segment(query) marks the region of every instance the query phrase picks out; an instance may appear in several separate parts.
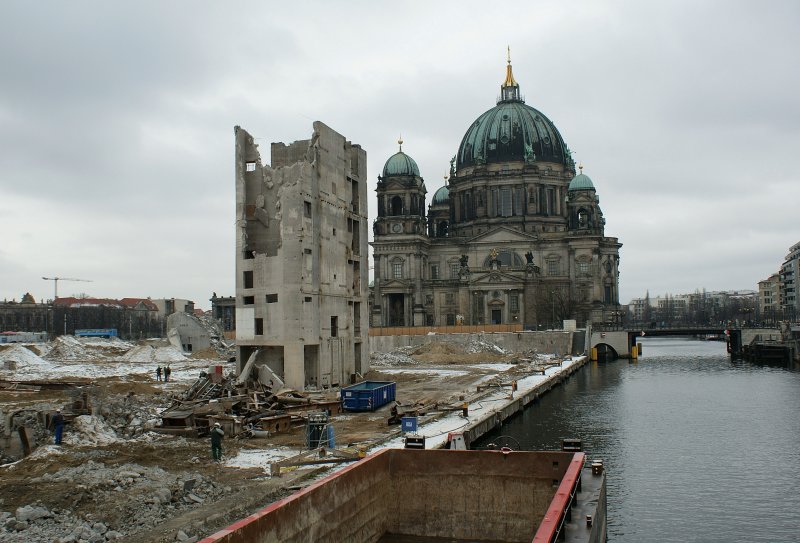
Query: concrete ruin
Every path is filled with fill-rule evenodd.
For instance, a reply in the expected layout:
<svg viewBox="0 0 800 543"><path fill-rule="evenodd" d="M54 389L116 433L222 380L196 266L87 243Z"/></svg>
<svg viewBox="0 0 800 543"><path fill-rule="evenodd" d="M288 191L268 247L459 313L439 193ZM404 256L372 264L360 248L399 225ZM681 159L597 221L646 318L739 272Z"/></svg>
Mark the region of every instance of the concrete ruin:
<svg viewBox="0 0 800 543"><path fill-rule="evenodd" d="M171 344L182 351L191 353L192 352L205 350L212 346L211 337L207 329L196 316L185 313L176 312L171 314L167 318L167 337Z"/></svg>
<svg viewBox="0 0 800 543"><path fill-rule="evenodd" d="M236 336L239 371L254 354L256 367L266 365L291 388L323 387L349 383L368 370L369 356L367 336L368 300L366 152L321 122L314 122L311 140L271 144L271 165L264 164L253 137L241 127L235 127L236 222Z"/></svg>

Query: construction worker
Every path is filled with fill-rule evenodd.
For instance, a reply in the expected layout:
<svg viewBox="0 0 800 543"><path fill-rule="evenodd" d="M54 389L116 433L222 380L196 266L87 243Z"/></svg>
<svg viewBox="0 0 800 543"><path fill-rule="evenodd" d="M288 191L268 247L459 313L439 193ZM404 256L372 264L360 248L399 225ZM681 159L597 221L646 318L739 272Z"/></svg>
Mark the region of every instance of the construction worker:
<svg viewBox="0 0 800 543"><path fill-rule="evenodd" d="M63 432L65 421L60 409L57 409L56 412L51 421L52 426L54 427L55 437L55 445L61 445L62 441Z"/></svg>
<svg viewBox="0 0 800 543"><path fill-rule="evenodd" d="M164 381L167 382L169 381L169 378L171 374L171 369L168 364L164 369Z"/></svg>
<svg viewBox="0 0 800 543"><path fill-rule="evenodd" d="M156 368L157 381L162 381L162 369L160 365Z"/></svg>
<svg viewBox="0 0 800 543"><path fill-rule="evenodd" d="M221 461L222 455L222 448L221 444L224 436L224 432L221 428L220 423L216 422L214 426L210 433L211 441L212 459L216 462Z"/></svg>

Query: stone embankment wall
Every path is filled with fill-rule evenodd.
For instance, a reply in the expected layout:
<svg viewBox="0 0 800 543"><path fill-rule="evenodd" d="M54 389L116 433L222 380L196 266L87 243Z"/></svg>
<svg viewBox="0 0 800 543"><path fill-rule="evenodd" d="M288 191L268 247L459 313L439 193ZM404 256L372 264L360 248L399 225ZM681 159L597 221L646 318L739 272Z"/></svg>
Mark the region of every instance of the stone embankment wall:
<svg viewBox="0 0 800 543"><path fill-rule="evenodd" d="M447 342L466 346L470 341L475 339L496 345L509 352L521 352L532 351L543 354L550 353L556 353L560 355L579 354L583 352L573 352L573 335L578 334L581 340L577 344L582 344L584 330L572 331L535 331L464 334L455 333L430 335L408 336L395 335L389 336L369 336L369 346L371 352L390 352L402 347L423 345L432 342Z"/></svg>

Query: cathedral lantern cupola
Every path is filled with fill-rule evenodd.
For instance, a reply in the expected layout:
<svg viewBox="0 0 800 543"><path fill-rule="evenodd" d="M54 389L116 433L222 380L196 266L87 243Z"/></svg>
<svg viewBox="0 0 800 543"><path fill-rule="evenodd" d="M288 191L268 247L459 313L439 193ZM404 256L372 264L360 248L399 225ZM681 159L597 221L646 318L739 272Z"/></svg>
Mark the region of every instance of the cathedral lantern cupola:
<svg viewBox="0 0 800 543"><path fill-rule="evenodd" d="M418 167L414 159L402 150L403 139L398 140L399 150L387 160L379 177L376 191L378 198L378 217L375 222L374 229L375 235L394 235L415 234L424 235L426 230L425 207L426 188Z"/></svg>
<svg viewBox="0 0 800 543"><path fill-rule="evenodd" d="M507 71L505 80L501 86L501 98L499 102L503 102L522 101L520 95L519 85L514 79L510 57L510 47L508 48L507 63Z"/></svg>

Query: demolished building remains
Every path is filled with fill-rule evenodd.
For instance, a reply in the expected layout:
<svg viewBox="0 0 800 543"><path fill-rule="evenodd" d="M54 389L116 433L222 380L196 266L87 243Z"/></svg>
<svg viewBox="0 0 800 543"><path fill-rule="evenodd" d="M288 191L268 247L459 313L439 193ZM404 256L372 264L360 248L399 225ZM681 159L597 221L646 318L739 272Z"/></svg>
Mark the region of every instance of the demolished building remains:
<svg viewBox="0 0 800 543"><path fill-rule="evenodd" d="M267 366L291 388L323 387L346 383L368 370L367 237L366 152L321 122L314 122L311 140L271 144L271 165L263 163L253 136L239 126L235 127L236 207L236 336L239 371L249 362L251 367Z"/></svg>

